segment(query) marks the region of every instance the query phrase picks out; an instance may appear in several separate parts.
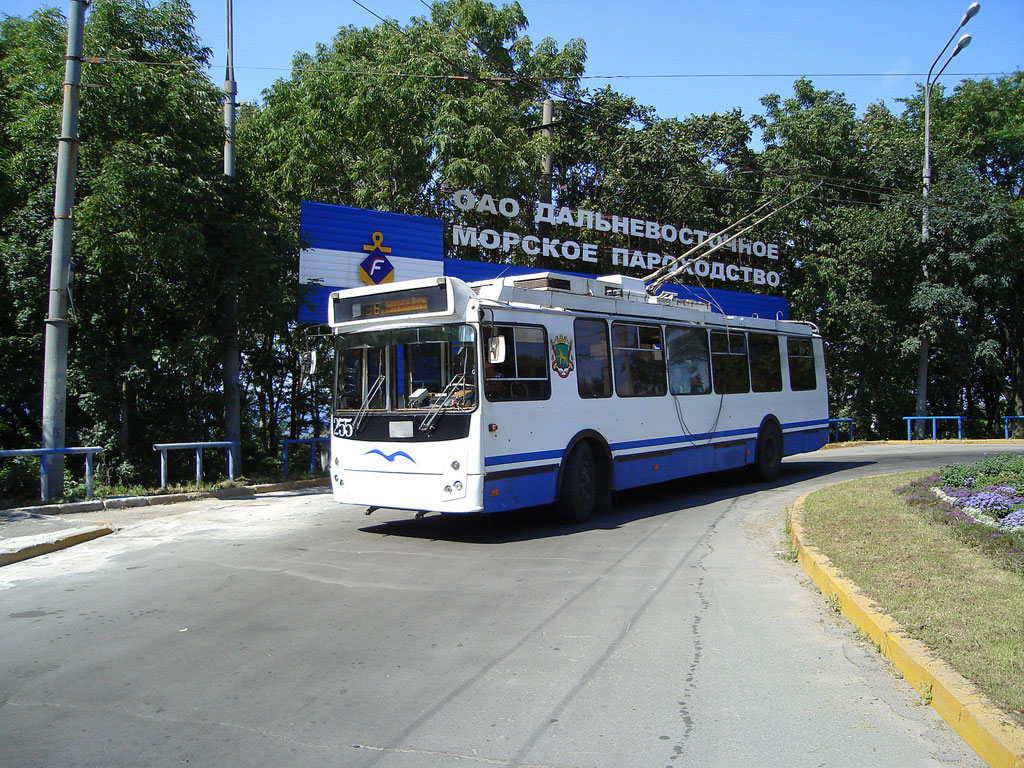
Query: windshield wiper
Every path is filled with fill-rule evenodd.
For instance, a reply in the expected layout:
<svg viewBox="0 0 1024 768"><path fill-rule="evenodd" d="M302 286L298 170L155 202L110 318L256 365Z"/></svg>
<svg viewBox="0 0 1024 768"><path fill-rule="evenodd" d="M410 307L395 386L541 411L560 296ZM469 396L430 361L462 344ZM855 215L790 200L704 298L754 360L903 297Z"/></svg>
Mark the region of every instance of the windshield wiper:
<svg viewBox="0 0 1024 768"><path fill-rule="evenodd" d="M381 373L371 386L362 402L360 407L353 421L353 432L358 433L370 407L370 404L380 391L385 381L385 374Z"/></svg>
<svg viewBox="0 0 1024 768"><path fill-rule="evenodd" d="M466 389L466 377L464 373L458 373L451 380L439 396L429 412L418 428L422 431L428 432L432 430L437 419L446 408L451 405L456 391Z"/></svg>

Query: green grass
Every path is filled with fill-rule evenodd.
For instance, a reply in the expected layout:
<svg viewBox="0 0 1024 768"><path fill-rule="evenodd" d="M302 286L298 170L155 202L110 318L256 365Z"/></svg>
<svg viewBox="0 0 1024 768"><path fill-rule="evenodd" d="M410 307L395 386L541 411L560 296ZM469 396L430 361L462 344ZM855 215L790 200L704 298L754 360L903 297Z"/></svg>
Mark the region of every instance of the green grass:
<svg viewBox="0 0 1024 768"><path fill-rule="evenodd" d="M820 548L846 576L859 585L865 593L915 637L971 681L1022 725L1024 720L1024 576L957 536L954 528L912 508L893 490L925 475L914 473L858 480L833 486L811 494L805 505L805 523L810 543Z"/></svg>

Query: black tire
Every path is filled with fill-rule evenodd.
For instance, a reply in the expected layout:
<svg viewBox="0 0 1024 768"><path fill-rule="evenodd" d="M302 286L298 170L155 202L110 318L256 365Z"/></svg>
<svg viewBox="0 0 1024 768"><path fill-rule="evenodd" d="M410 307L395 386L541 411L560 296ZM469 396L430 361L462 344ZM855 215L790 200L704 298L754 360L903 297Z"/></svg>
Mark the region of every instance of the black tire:
<svg viewBox="0 0 1024 768"><path fill-rule="evenodd" d="M556 511L558 518L564 522L573 523L583 523L593 515L598 489L597 469L592 448L585 441L573 448L562 469L563 474L560 493Z"/></svg>
<svg viewBox="0 0 1024 768"><path fill-rule="evenodd" d="M759 433L757 442L754 469L755 476L765 482L771 482L777 479L781 470L781 464L784 453L783 435L777 423L773 421L768 421L763 424Z"/></svg>

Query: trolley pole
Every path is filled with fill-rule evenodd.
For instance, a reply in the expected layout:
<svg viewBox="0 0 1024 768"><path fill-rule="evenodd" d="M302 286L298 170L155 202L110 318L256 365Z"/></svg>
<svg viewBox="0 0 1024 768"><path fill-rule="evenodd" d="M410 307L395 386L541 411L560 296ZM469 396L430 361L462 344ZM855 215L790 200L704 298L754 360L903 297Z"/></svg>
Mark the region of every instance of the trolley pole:
<svg viewBox="0 0 1024 768"><path fill-rule="evenodd" d="M42 448L49 449L65 447L68 340L68 278L72 240L78 145L78 121L81 81L83 34L88 0L70 0L70 4L61 132L58 145L48 306L45 328L42 435ZM57 498L63 494L63 454L48 454L45 459L46 468L41 477L41 494L44 499Z"/></svg>

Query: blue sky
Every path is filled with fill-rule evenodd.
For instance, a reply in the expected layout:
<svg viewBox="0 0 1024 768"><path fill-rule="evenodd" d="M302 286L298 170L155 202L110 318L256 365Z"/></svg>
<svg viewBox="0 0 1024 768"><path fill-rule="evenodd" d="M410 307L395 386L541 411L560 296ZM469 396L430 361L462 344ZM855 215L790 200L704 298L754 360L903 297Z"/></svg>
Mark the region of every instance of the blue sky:
<svg viewBox="0 0 1024 768"><path fill-rule="evenodd" d="M741 109L746 116L761 112L759 97L772 92L789 95L795 76L809 75L817 87L842 91L861 113L871 102L883 100L896 110L895 97L910 95L957 26L969 0L848 0L721 0L704 2L643 0L627 3L608 0L519 0L530 23L527 34L535 41L552 36L560 45L574 37L584 39L588 48L587 75L687 75L679 78L630 78L584 81L592 89L609 82L615 90L632 95L665 117ZM236 73L240 100L254 101L277 77L288 77L292 55L330 41L340 25L371 26L380 22L352 0L290 0L286 3L234 0ZM1024 0L983 0L981 12L960 32L970 32L974 41L949 66L941 81L951 88L962 75L1010 73L1024 66ZM225 0L193 0L198 34L214 53L211 80L223 82ZM419 0L359 0L374 12L404 22L428 11ZM4 0L1 13L24 16L44 4L36 0ZM66 14L67 2L57 4Z"/></svg>

